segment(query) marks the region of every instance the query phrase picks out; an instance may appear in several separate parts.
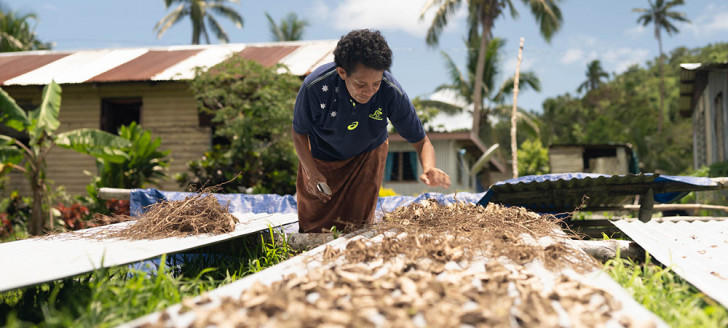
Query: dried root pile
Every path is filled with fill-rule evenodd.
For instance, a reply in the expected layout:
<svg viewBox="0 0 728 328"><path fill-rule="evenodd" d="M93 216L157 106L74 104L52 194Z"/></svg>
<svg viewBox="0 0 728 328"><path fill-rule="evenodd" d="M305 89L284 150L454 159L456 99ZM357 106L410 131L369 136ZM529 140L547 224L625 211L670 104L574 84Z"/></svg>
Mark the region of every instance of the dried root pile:
<svg viewBox="0 0 728 328"><path fill-rule="evenodd" d="M116 230L107 230L100 232L102 236L97 235L94 237L131 239L158 239L170 237L179 237L202 234L220 234L234 231L236 223L240 221L225 208L218 201L212 194L203 193L189 196L179 201L171 201L163 200L150 206L140 219L122 229Z"/></svg>
<svg viewBox="0 0 728 328"><path fill-rule="evenodd" d="M321 258L312 260L323 264L304 273L292 274L270 285L256 283L237 297L223 299L218 306L205 306L211 300L185 301L179 315L194 310L195 320L190 327L521 327L599 327L608 323L627 326L637 324L628 317L614 317L622 305L605 291L583 284L565 275L551 271L535 275L523 264L538 261L551 268L594 269L597 261L557 241L564 235L555 221L520 209L490 205L486 208L469 204L440 205L435 202L424 202L394 211L374 228L376 237L351 240L342 251L327 247ZM164 313L158 322L145 326L149 327L169 325L165 321L178 314Z"/></svg>

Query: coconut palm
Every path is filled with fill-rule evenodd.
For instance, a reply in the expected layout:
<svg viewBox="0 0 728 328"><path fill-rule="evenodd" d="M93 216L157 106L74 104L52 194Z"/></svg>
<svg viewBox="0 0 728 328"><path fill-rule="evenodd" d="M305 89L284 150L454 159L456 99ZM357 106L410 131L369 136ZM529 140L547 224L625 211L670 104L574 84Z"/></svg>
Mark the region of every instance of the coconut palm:
<svg viewBox="0 0 728 328"><path fill-rule="evenodd" d="M0 6L0 52L24 51L50 49L51 45L48 43L43 43L37 39L34 29L29 22L37 19L36 15L31 13L22 15L12 11L6 10Z"/></svg>
<svg viewBox="0 0 728 328"><path fill-rule="evenodd" d="M481 126L490 128L490 116L498 116L505 117L510 115L511 105L505 104L512 92L515 81L514 77L507 78L497 89L495 83L500 74L500 58L499 54L506 42L499 38L493 38L486 48L484 63L484 74L480 84L484 96L480 105L483 110L478 113ZM450 77L451 83L438 86L435 90L452 90L461 98L471 101L475 92L476 84L475 71L479 55L474 49L479 49L480 38L471 39L466 65L468 72L462 72L457 66L454 60L446 53L442 52ZM519 82L519 88L522 90L533 89L540 92L540 81L535 73L529 71L520 73ZM534 131L538 131L538 127L533 119L523 111L519 111L517 116L530 126ZM446 112L453 112L453 106L446 104L440 104L435 101L428 101L428 105L437 107ZM473 116L477 115L474 110ZM457 111L464 109L460 107ZM480 129L474 132L479 133ZM491 137L486 133L487 138Z"/></svg>
<svg viewBox="0 0 728 328"><path fill-rule="evenodd" d="M154 28L157 32L158 39L172 26L188 16L192 24L192 44L200 44L200 36L204 36L206 43L210 44L208 28L213 32L219 41L226 43L230 40L227 34L212 14L215 14L222 16L232 21L238 29L243 27L243 18L239 15L235 9L226 5L226 2L239 4L239 0L164 0L167 10L175 3L179 3L175 8L156 24Z"/></svg>
<svg viewBox="0 0 728 328"><path fill-rule="evenodd" d="M309 25L308 21L299 18L293 11L283 18L279 24L276 23L270 15L266 11L265 15L268 20L270 28L274 41L297 41L302 39L305 27Z"/></svg>
<svg viewBox="0 0 728 328"><path fill-rule="evenodd" d="M492 38L492 29L496 19L500 17L505 11L509 11L512 18L518 18L518 13L511 0L468 0L468 11L469 39L476 35L480 37L478 56L475 72L475 81L473 97L474 110L473 123L473 133L477 133L480 126L480 112L482 104L482 84L485 67L486 49ZM562 20L560 9L557 4L560 0L520 0L531 9L530 10L539 25L542 36L549 42L554 33L560 28ZM436 12L426 36L426 42L433 47L439 43L439 37L449 20L455 13L464 0L429 0L424 6L421 13L421 18L424 18L425 13L433 8L437 8Z"/></svg>
<svg viewBox="0 0 728 328"><path fill-rule="evenodd" d="M608 78L609 75L602 68L600 60L593 60L587 65L587 69L586 74L587 79L578 87L577 92L582 92L583 90L590 91L596 89L600 86L602 82L602 78Z"/></svg>
<svg viewBox="0 0 728 328"><path fill-rule="evenodd" d="M663 54L661 36L661 30L665 30L670 35L679 31L672 22L678 21L683 22L690 22L682 12L670 11L676 6L685 4L683 0L673 0L669 1L661 0L656 0L653 4L652 0L648 0L649 8L636 8L632 10L642 14L636 21L644 26L646 26L653 22L654 28L654 34L658 42L659 52L660 95L660 112L658 116L658 132L662 131L664 110L664 83L663 60Z"/></svg>

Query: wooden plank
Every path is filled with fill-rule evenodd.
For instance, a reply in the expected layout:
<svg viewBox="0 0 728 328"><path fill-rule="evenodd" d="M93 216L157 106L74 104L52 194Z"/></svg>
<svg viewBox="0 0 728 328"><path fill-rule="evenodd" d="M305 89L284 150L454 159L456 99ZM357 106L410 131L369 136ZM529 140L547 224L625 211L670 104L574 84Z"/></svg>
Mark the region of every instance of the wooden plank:
<svg viewBox="0 0 728 328"><path fill-rule="evenodd" d="M232 213L241 220L234 232L218 235L204 235L148 240L93 239L80 237L79 234L108 229L118 229L135 222L127 222L52 236L28 239L0 244L0 262L3 268L0 272L0 292L86 273L100 268L128 264L160 256L166 254L183 251L235 238L267 229L271 226L279 226L297 221L297 214L274 214Z"/></svg>

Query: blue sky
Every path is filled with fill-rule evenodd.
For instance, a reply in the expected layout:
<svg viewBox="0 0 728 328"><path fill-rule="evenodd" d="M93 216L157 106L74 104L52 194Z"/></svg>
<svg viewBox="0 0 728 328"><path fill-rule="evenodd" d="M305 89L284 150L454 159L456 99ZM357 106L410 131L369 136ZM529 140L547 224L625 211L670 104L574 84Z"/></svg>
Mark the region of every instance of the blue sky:
<svg viewBox="0 0 728 328"><path fill-rule="evenodd" d="M514 73L519 39L525 37L522 70L534 71L542 81L541 93L530 90L519 93L518 105L539 112L544 99L575 90L584 79L587 62L598 58L606 71L620 73L632 64L642 64L657 57L658 47L651 27L644 28L635 23L638 16L631 8L648 7L647 0L578 0L560 1L565 23L549 44L543 40L529 11L515 0L520 16L516 20L505 14L495 23L494 35L508 40L502 55L501 80ZM271 41L265 11L278 20L289 12L295 12L310 23L303 37L308 40L337 39L353 28L376 28L384 33L395 55L392 71L411 97L427 97L437 86L449 82L441 51L445 51L461 65L464 61L464 6L442 36L440 47L436 49L427 46L423 39L430 22L419 20L420 11L426 0L282 0L254 1L242 0L240 4L232 4L244 18L244 28L238 29L224 19L220 19L232 42L238 43ZM121 47L147 47L188 44L191 39L191 28L188 22L180 22L158 39L152 27L168 12L162 0L0 0L5 6L22 13L32 12L37 15L36 33L41 40L54 42L57 50ZM678 24L679 34L671 36L663 35L663 46L666 53L679 46L696 47L728 40L728 2L713 0L688 0L679 10L686 13L692 24Z"/></svg>

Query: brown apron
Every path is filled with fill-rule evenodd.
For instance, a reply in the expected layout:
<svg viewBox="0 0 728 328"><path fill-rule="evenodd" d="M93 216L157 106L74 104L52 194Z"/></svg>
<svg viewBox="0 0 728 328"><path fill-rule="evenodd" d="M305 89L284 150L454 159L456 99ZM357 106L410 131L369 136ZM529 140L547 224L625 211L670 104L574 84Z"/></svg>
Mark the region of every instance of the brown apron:
<svg viewBox="0 0 728 328"><path fill-rule="evenodd" d="M330 232L332 227L336 226L337 231L343 231L373 223L375 210L379 195L379 191L383 177L385 164L388 151L388 140L375 149L346 160L338 161L325 161L314 159L317 168L324 176L332 192L332 199L325 203L307 191L305 185L307 178L299 164L296 186L297 190L297 203L299 223L299 232Z"/></svg>

